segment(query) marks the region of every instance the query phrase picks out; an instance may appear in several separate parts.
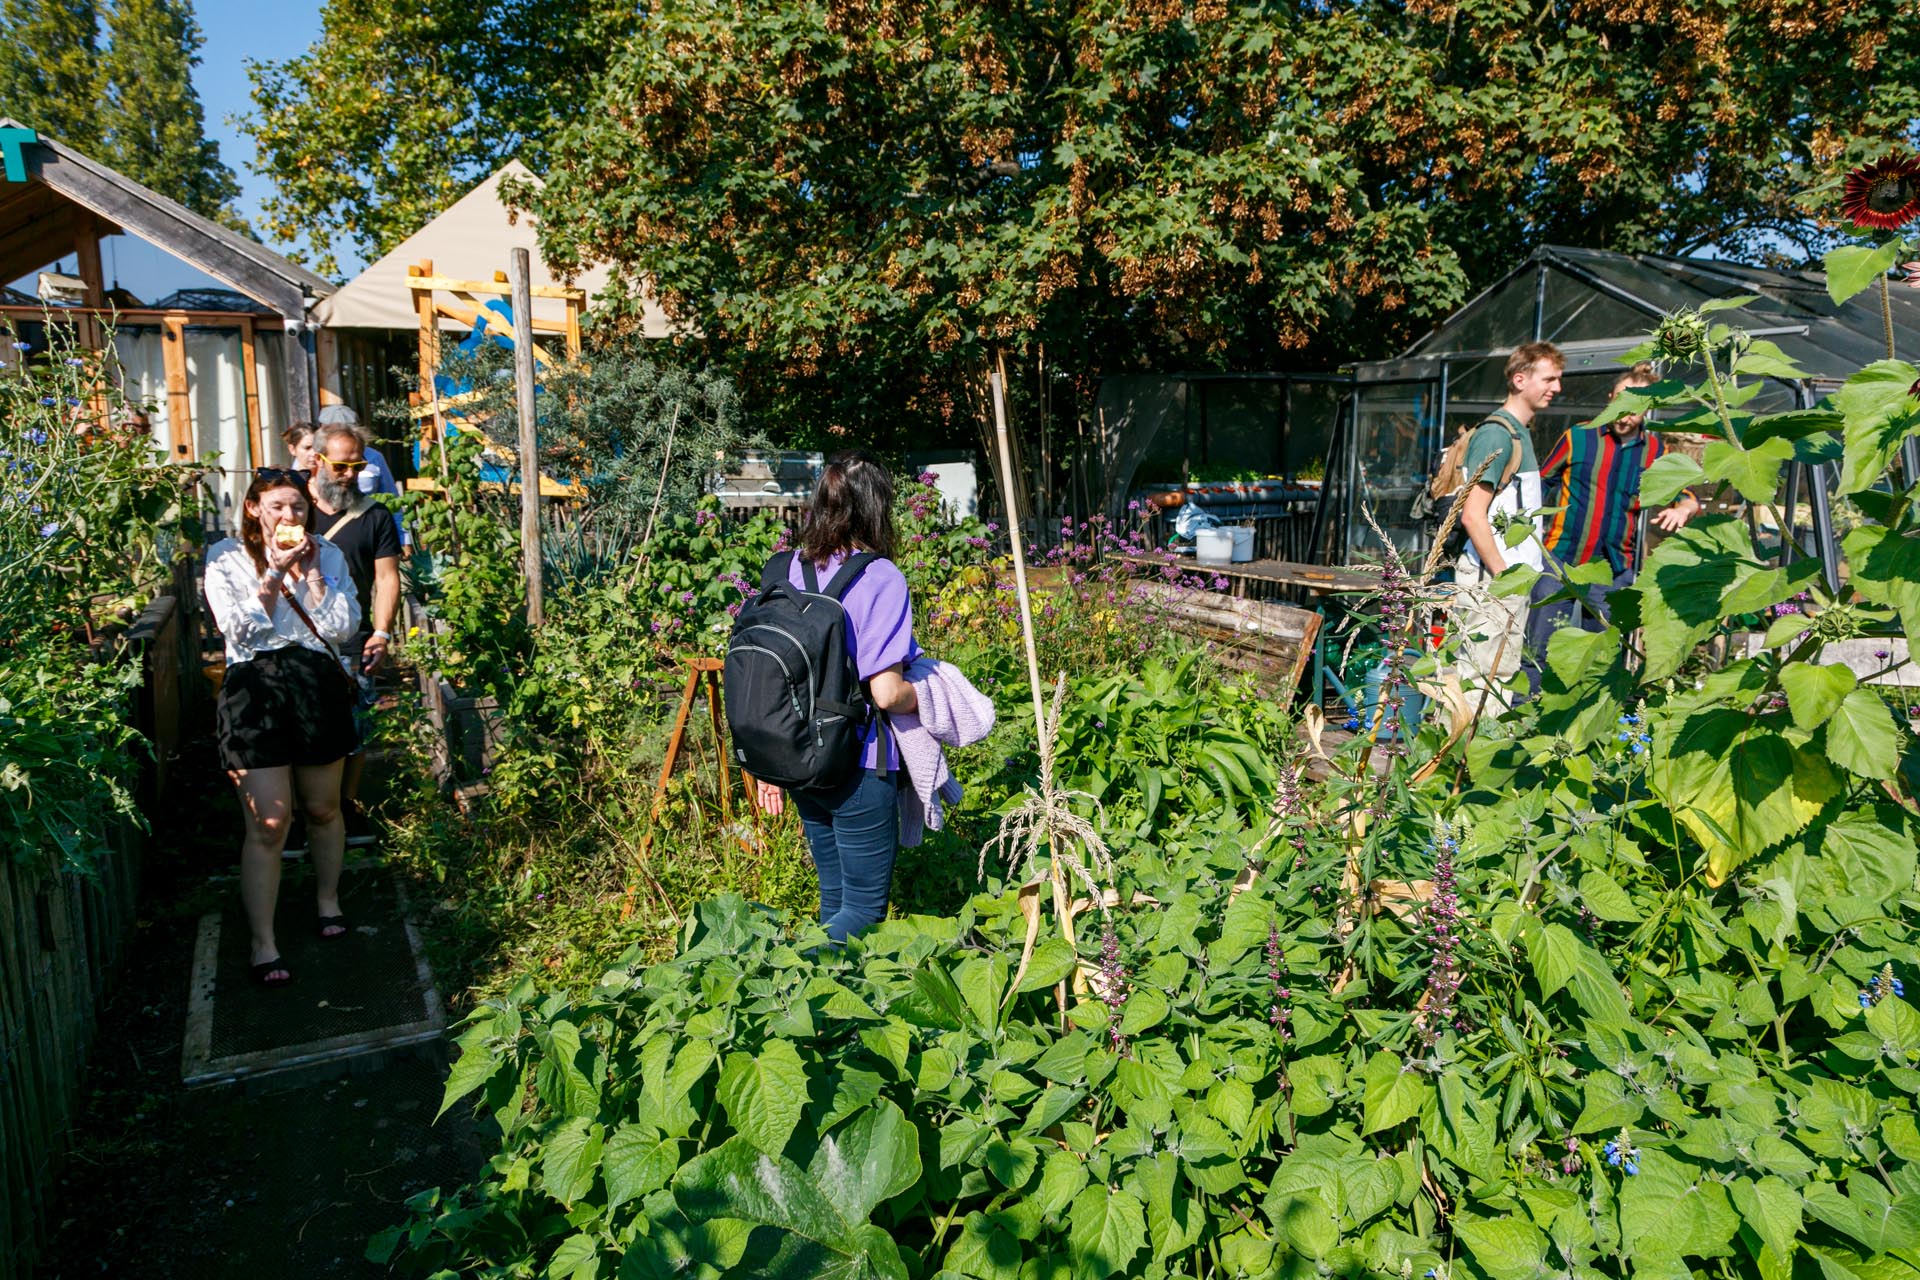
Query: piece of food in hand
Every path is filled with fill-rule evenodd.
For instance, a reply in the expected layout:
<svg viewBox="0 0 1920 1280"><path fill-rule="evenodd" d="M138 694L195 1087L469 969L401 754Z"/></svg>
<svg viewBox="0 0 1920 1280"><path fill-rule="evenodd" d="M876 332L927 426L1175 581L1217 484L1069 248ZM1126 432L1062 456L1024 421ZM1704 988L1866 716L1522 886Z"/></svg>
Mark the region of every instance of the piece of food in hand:
<svg viewBox="0 0 1920 1280"><path fill-rule="evenodd" d="M302 527L289 524L283 524L276 527L275 534L276 545L281 548L288 549L298 546L305 539L306 533Z"/></svg>

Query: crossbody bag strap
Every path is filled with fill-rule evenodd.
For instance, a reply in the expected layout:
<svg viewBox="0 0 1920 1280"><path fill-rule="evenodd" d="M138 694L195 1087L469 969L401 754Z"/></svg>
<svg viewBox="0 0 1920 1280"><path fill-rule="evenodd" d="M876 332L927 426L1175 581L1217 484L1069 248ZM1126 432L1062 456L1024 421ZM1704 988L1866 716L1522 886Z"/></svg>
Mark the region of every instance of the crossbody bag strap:
<svg viewBox="0 0 1920 1280"><path fill-rule="evenodd" d="M282 581L281 594L300 620L322 645L333 666L351 684L355 698L359 696L359 685L347 670L343 659L336 649L319 630L308 612L294 595L289 584Z"/></svg>

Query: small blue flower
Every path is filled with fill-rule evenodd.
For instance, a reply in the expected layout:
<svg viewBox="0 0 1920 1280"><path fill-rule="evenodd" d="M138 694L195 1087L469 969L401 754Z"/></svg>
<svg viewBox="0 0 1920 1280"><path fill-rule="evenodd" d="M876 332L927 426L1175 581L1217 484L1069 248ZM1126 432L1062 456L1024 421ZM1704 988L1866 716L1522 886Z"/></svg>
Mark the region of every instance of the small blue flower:
<svg viewBox="0 0 1920 1280"><path fill-rule="evenodd" d="M42 396L39 401L40 405L44 407L53 407L57 402L55 398L50 396Z"/></svg>
<svg viewBox="0 0 1920 1280"><path fill-rule="evenodd" d="M1639 1168L1636 1162L1629 1160L1624 1163L1624 1171L1627 1175L1632 1176L1637 1175Z"/></svg>
<svg viewBox="0 0 1920 1280"><path fill-rule="evenodd" d="M1634 741L1631 746L1632 753L1637 755L1643 753L1645 749L1645 744L1640 741Z"/></svg>
<svg viewBox="0 0 1920 1280"><path fill-rule="evenodd" d="M60 526L58 522L50 522L41 526L38 532L40 538L45 539L51 538L60 531Z"/></svg>
<svg viewBox="0 0 1920 1280"><path fill-rule="evenodd" d="M49 438L47 432L34 428L27 431L26 436L30 443L37 446L46 444Z"/></svg>
<svg viewBox="0 0 1920 1280"><path fill-rule="evenodd" d="M31 350L32 344L24 342L14 342L13 349L18 352L26 352Z"/></svg>
<svg viewBox="0 0 1920 1280"><path fill-rule="evenodd" d="M1862 1008L1871 1008L1873 1004L1873 998L1869 991L1863 991L1859 993L1858 999Z"/></svg>
<svg viewBox="0 0 1920 1280"><path fill-rule="evenodd" d="M65 360L65 364L70 367L83 367L86 363L84 359L76 357L70 357Z"/></svg>
<svg viewBox="0 0 1920 1280"><path fill-rule="evenodd" d="M1358 729L1360 723L1357 717L1349 716L1344 724L1344 728L1349 731L1353 731Z"/></svg>
<svg viewBox="0 0 1920 1280"><path fill-rule="evenodd" d="M1902 980L1895 978L1892 983L1893 994L1897 997L1904 997L1904 984Z"/></svg>
<svg viewBox="0 0 1920 1280"><path fill-rule="evenodd" d="M78 407L81 403L78 398L68 397L67 400L67 404L71 407Z"/></svg>

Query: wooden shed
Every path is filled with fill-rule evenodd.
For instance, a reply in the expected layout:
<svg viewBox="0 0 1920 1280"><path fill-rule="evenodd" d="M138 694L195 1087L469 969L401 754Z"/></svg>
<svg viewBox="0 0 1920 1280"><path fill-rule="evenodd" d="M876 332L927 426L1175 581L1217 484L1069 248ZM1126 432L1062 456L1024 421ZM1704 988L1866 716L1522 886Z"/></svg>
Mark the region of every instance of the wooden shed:
<svg viewBox="0 0 1920 1280"><path fill-rule="evenodd" d="M72 256L78 262L78 295L45 302L11 293L0 299L0 315L25 335L50 322L71 324L82 342L97 348L111 336L130 400L147 404L157 446L175 460L199 460L215 454L228 474L221 487L229 502L248 469L285 460L277 433L286 423L313 415L317 383L308 310L335 285L232 229L210 220L60 143L0 118L0 140L8 154L0 186L0 282L15 280ZM102 273L101 242L118 234L136 237L204 275L221 287L181 290L153 302L110 293ZM0 344L0 361L18 359L10 344Z"/></svg>

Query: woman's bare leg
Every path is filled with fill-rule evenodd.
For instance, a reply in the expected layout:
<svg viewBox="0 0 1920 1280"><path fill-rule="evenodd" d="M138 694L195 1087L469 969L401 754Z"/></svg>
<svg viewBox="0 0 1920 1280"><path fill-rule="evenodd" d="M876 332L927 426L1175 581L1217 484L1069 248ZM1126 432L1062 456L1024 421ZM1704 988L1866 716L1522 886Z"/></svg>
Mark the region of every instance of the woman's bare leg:
<svg viewBox="0 0 1920 1280"><path fill-rule="evenodd" d="M345 851L345 830L340 801L343 761L337 760L321 766L296 766L292 771L308 826L310 858L315 871L318 915L324 917L340 916L339 889Z"/></svg>
<svg viewBox="0 0 1920 1280"><path fill-rule="evenodd" d="M238 792L248 828L241 855L241 890L251 935L251 963L258 964L278 958L274 921L284 848L292 811L292 770L282 767L229 771ZM292 976L287 971L276 975L283 979Z"/></svg>

